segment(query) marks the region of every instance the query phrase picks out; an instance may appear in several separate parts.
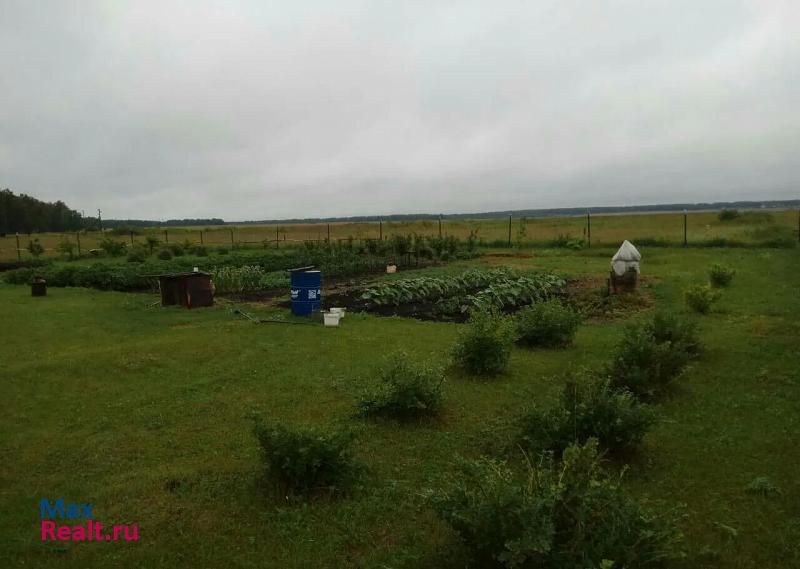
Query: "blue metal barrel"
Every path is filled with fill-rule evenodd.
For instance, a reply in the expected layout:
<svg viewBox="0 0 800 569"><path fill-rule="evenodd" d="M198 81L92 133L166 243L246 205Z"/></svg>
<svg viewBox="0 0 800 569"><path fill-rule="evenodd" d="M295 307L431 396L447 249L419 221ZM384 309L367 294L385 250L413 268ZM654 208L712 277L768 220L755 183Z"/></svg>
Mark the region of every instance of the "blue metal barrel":
<svg viewBox="0 0 800 569"><path fill-rule="evenodd" d="M320 310L321 304L321 271L309 270L307 271L292 271L290 288L292 311L293 315L309 315L314 311Z"/></svg>

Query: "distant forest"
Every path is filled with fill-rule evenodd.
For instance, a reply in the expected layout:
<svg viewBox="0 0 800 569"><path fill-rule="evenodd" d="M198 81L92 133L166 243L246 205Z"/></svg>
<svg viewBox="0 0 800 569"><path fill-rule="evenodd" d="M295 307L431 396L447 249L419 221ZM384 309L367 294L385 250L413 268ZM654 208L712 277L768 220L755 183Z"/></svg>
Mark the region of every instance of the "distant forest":
<svg viewBox="0 0 800 569"><path fill-rule="evenodd" d="M69 208L61 200L53 203L45 202L24 194L17 195L7 189L0 190L0 234L13 233L28 233L46 231L64 232L83 229L87 224L81 214Z"/></svg>
<svg viewBox="0 0 800 569"><path fill-rule="evenodd" d="M60 232L82 230L97 230L102 222L103 229L118 228L151 227L208 226L231 224L243 225L248 224L341 222L428 220L438 219L440 215L428 213L317 218L280 219L227 222L220 218L196 218L174 219L163 221L135 219L109 219L100 221L97 217L84 217L61 202L45 202L24 194L17 195L6 189L0 191L0 234L44 232ZM511 210L477 213L462 213L441 215L445 219L495 219L511 215L515 217L541 217L583 215L589 210L594 214L637 213L648 212L693 211L730 209L785 208L800 207L800 200L769 200L765 201L746 201L625 206L609 206L585 208L562 208Z"/></svg>
<svg viewBox="0 0 800 569"><path fill-rule="evenodd" d="M225 221L218 218L196 219L192 218L161 221L128 219L124 220L110 219L101 221L98 217L84 217L78 212L71 209L61 201L45 202L25 194L16 194L8 189L0 190L0 234L47 232L61 232L85 230L96 230L101 227L107 229L125 227L182 226L194 226L223 225Z"/></svg>

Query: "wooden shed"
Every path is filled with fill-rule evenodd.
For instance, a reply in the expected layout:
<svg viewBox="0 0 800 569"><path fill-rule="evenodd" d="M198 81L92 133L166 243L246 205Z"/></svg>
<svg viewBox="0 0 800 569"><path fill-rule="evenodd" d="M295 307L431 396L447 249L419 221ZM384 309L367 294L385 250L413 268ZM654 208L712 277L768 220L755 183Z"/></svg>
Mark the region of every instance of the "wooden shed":
<svg viewBox="0 0 800 569"><path fill-rule="evenodd" d="M214 289L210 273L197 271L191 272L177 273L158 275L162 306L180 305L190 309L197 307L212 306L214 302Z"/></svg>

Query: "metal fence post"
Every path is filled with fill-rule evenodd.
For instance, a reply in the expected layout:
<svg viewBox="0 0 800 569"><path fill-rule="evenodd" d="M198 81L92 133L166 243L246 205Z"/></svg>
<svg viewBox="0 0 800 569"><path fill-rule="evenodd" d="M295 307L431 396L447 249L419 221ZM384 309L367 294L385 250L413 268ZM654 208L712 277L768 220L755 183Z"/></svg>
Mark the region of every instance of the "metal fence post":
<svg viewBox="0 0 800 569"><path fill-rule="evenodd" d="M18 258L18 260L21 260L21 255L19 239L19 234L17 231L16 236L16 246Z"/></svg>
<svg viewBox="0 0 800 569"><path fill-rule="evenodd" d="M200 239L200 243L201 245L205 243L204 242L203 232L201 229L199 232Z"/></svg>
<svg viewBox="0 0 800 569"><path fill-rule="evenodd" d="M591 217L590 210L587 210L587 248L591 248Z"/></svg>
<svg viewBox="0 0 800 569"><path fill-rule="evenodd" d="M382 220L383 219L380 219L379 222L379 240L383 240Z"/></svg>
<svg viewBox="0 0 800 569"><path fill-rule="evenodd" d="M686 209L684 209L684 247L688 247L687 230L687 225L688 225L687 221L687 217L688 213Z"/></svg>
<svg viewBox="0 0 800 569"><path fill-rule="evenodd" d="M438 220L438 229L439 239L443 238L442 237L442 216L440 213Z"/></svg>
<svg viewBox="0 0 800 569"><path fill-rule="evenodd" d="M511 247L512 241L512 214L509 214L508 231L508 247Z"/></svg>

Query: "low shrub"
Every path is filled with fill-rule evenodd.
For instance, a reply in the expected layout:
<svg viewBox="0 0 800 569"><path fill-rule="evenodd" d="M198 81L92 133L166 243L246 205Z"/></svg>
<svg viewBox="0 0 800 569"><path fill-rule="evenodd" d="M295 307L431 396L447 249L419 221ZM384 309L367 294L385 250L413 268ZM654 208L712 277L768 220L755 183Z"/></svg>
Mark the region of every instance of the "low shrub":
<svg viewBox="0 0 800 569"><path fill-rule="evenodd" d="M612 387L608 378L593 377L587 373L570 378L565 385L557 404L546 410L533 410L523 416L518 441L522 447L533 452L550 451L559 454L571 444L584 444L591 438L596 439L601 451L622 452L634 450L640 443L655 418L650 408L642 403L629 391Z"/></svg>
<svg viewBox="0 0 800 569"><path fill-rule="evenodd" d="M160 260L170 260L173 258L173 254L171 250L167 248L163 248L165 249L162 249L158 252L157 257Z"/></svg>
<svg viewBox="0 0 800 569"><path fill-rule="evenodd" d="M486 376L496 375L504 371L507 367L515 337L513 321L495 310L482 311L478 310L473 310L468 323L459 333L453 356L455 363L470 374Z"/></svg>
<svg viewBox="0 0 800 569"><path fill-rule="evenodd" d="M217 247L216 252L221 255L227 255L228 253L229 252L227 247Z"/></svg>
<svg viewBox="0 0 800 569"><path fill-rule="evenodd" d="M99 246L105 253L107 255L113 257L118 257L124 255L127 249L127 244L123 241L112 239L109 237L105 237L100 241Z"/></svg>
<svg viewBox="0 0 800 569"><path fill-rule="evenodd" d="M38 238L36 238L28 242L27 248L28 252L33 256L38 259L45 251L43 246L40 242Z"/></svg>
<svg viewBox="0 0 800 569"><path fill-rule="evenodd" d="M667 561L680 559L686 556L683 535L677 528L678 515L675 509L648 508L639 503L623 490L620 477L613 477L600 468L595 441L589 441L586 445L567 447L560 465L544 456L537 465L529 465L527 475L521 479L504 463L487 460L463 461L447 488L427 492L427 500L439 517L456 531L477 567L535 567L540 569L633 568L656 567Z"/></svg>
<svg viewBox="0 0 800 569"><path fill-rule="evenodd" d="M209 252L207 247L203 245L196 245L191 249L191 253L196 256L203 257L204 257L208 256Z"/></svg>
<svg viewBox="0 0 800 569"><path fill-rule="evenodd" d="M710 313L713 303L718 300L720 296L719 292L713 289L710 285L704 284L691 286L684 291L684 298L688 307L695 312L702 314Z"/></svg>
<svg viewBox="0 0 800 569"><path fill-rule="evenodd" d="M721 221L731 221L736 219L740 217L740 212L736 209L722 209L718 214L718 219Z"/></svg>
<svg viewBox="0 0 800 569"><path fill-rule="evenodd" d="M426 364L413 362L406 353L399 352L389 356L376 371L378 381L377 385L363 393L358 403L358 414L362 416L384 416L404 420L414 419L437 414L441 410L443 399L442 385L444 381L443 371Z"/></svg>
<svg viewBox="0 0 800 569"><path fill-rule="evenodd" d="M184 255L184 248L181 244L175 243L171 243L164 246L176 257Z"/></svg>
<svg viewBox="0 0 800 569"><path fill-rule="evenodd" d="M694 325L673 315L657 314L652 320L632 325L626 328L622 338L615 351L608 371L614 387L627 389L639 397L653 397L659 394L681 373L692 357L700 351L700 345Z"/></svg>
<svg viewBox="0 0 800 569"><path fill-rule="evenodd" d="M296 494L306 495L312 492L323 490L334 491L342 489L352 482L360 470L360 465L350 450L354 437L350 431L334 430L325 431L319 428L307 427L291 429L281 425L271 426L256 422L254 433L260 445L265 466L266 478L278 484L285 495Z"/></svg>
<svg viewBox="0 0 800 569"><path fill-rule="evenodd" d="M709 273L710 283L716 287L725 287L729 285L735 274L735 270L723 264L715 263L710 268Z"/></svg>
<svg viewBox="0 0 800 569"><path fill-rule="evenodd" d="M142 248L135 248L130 251L127 256L127 261L130 262L140 263L144 262L147 258L147 251Z"/></svg>
<svg viewBox="0 0 800 569"><path fill-rule="evenodd" d="M580 316L574 311L554 299L542 302L537 302L519 311L515 318L517 337L517 343L527 346L555 347L569 345L573 339L581 320Z"/></svg>

